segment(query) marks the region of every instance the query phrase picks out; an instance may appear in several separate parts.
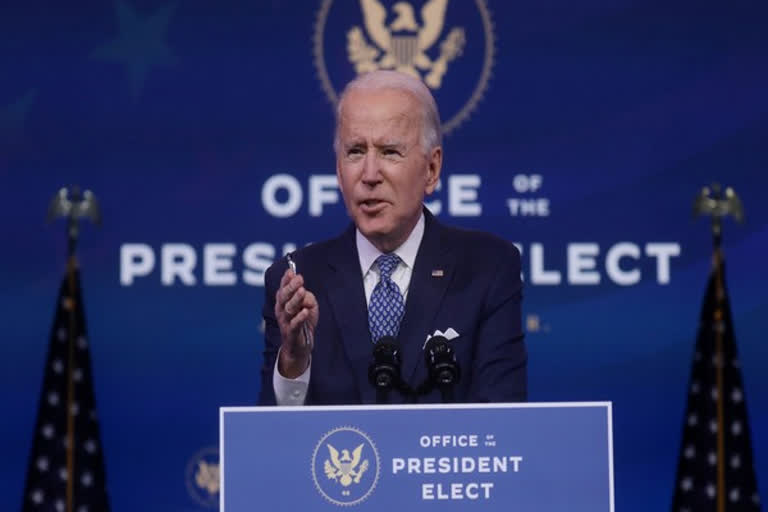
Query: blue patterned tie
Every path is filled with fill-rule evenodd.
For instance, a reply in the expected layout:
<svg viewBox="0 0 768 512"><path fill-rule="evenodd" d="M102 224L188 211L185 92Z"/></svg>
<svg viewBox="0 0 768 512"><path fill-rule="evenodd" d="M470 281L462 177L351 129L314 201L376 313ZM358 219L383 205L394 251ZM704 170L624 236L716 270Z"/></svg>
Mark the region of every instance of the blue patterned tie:
<svg viewBox="0 0 768 512"><path fill-rule="evenodd" d="M380 255L376 260L380 273L380 278L371 295L369 306L369 329L374 343L384 336L397 336L400 322L404 312L404 304L402 295L398 286L391 279L391 275L401 260L395 253L389 253Z"/></svg>

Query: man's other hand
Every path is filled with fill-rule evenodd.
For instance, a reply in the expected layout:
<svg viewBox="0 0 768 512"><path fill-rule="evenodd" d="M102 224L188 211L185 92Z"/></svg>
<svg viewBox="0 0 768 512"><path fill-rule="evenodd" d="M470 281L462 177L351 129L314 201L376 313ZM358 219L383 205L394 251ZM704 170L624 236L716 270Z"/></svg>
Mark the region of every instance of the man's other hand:
<svg viewBox="0 0 768 512"><path fill-rule="evenodd" d="M278 368L281 375L287 378L295 378L301 375L308 368L312 341L319 316L318 304L314 294L304 288L303 276L295 274L288 268L281 279L280 287L276 294L275 312L281 335L281 347ZM311 340L305 340L302 330L306 321Z"/></svg>

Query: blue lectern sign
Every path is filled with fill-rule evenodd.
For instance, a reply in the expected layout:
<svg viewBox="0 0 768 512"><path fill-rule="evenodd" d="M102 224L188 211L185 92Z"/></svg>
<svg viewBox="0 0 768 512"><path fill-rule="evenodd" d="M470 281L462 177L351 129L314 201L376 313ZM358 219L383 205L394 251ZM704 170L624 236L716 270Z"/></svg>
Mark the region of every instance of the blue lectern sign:
<svg viewBox="0 0 768 512"><path fill-rule="evenodd" d="M335 510L343 506L372 511L455 510L563 512L568 511L613 512L613 471L611 403L532 403L519 404L231 408L220 409L221 511L229 512L264 510Z"/></svg>

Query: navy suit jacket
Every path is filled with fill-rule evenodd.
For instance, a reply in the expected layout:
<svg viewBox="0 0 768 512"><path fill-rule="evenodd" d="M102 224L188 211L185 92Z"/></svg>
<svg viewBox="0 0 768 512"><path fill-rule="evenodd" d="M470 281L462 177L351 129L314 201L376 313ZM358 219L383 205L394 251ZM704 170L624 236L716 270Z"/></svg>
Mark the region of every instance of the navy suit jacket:
<svg viewBox="0 0 768 512"><path fill-rule="evenodd" d="M519 251L510 243L490 234L448 227L441 224L425 209L425 230L414 265L398 337L402 362L401 375L414 389L428 377L423 349L427 335L452 328L460 334L451 342L463 375L454 390L454 400L458 402L496 402L525 401L527 393L526 353L521 323L522 282ZM319 307L319 316L311 362L311 375L306 401L306 405L376 403L376 391L368 381L368 367L372 357L373 342L370 338L365 292L355 239L355 228L352 224L340 237L299 249L294 256L299 273L304 277L306 288L315 294ZM280 258L267 270L265 278L265 345L260 404L275 404L272 380L275 362L281 342L279 328L274 314L275 296L287 265L285 258ZM441 402L438 390L421 398L418 402ZM406 401L398 392L390 392L389 403ZM433 275L433 270L442 270L442 275Z"/></svg>

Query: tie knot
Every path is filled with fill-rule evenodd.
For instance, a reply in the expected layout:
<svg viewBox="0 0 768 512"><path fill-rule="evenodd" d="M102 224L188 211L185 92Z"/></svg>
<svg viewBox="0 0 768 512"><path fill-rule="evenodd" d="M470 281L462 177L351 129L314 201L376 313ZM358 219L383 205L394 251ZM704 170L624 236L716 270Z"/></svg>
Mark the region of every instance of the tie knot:
<svg viewBox="0 0 768 512"><path fill-rule="evenodd" d="M379 256L376 261L377 261L379 267L381 279L384 280L389 280L394 270L397 266L401 260L395 253L386 253Z"/></svg>

